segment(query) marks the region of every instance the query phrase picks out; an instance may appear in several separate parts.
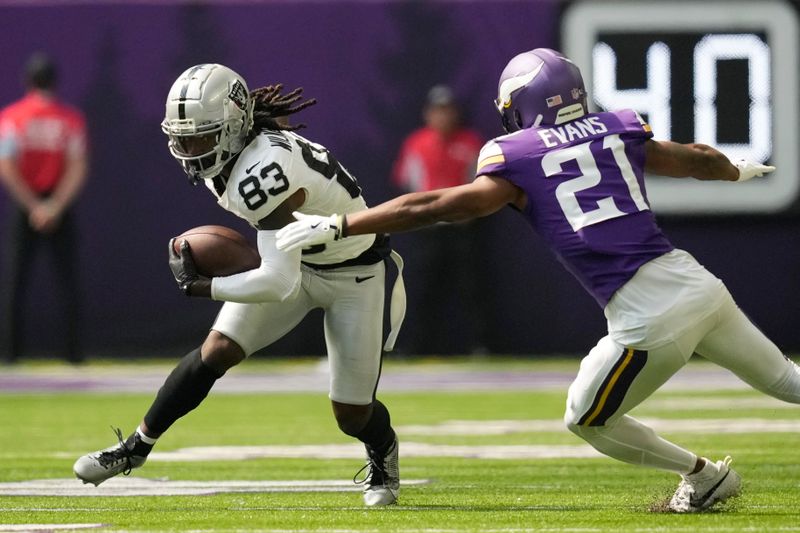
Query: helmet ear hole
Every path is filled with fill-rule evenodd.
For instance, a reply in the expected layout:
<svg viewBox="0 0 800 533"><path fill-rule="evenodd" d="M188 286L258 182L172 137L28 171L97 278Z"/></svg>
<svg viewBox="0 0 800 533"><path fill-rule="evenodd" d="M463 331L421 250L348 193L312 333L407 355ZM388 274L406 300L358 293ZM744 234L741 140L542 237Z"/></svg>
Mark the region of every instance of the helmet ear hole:
<svg viewBox="0 0 800 533"><path fill-rule="evenodd" d="M507 133L512 133L512 130L510 122L508 116L504 113L501 117L502 125L504 129Z"/></svg>
<svg viewBox="0 0 800 533"><path fill-rule="evenodd" d="M519 111L520 110L515 109L513 113L514 122L517 127L516 129L521 129L523 128L523 124L521 115Z"/></svg>

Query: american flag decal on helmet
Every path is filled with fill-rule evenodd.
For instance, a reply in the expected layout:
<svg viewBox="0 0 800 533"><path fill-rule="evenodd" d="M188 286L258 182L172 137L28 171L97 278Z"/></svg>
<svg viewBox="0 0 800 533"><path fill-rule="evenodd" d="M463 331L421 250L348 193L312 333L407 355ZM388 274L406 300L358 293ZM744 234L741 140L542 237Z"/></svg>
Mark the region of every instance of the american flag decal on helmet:
<svg viewBox="0 0 800 533"><path fill-rule="evenodd" d="M563 103L562 99L560 95L556 95L550 97L546 99L546 103L549 109L550 108L559 105Z"/></svg>

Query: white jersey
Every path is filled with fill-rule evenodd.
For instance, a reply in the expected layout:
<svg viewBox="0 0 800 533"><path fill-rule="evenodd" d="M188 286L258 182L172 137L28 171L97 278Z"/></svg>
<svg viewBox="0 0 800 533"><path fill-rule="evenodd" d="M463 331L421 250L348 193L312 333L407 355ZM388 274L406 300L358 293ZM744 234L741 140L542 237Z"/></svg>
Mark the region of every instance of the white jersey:
<svg viewBox="0 0 800 533"><path fill-rule="evenodd" d="M244 148L233 167L226 186L222 187L219 179L205 180L206 185L218 199L218 204L228 211L246 220L255 227L279 205L299 189L304 189L306 193L305 203L298 211L304 214L318 215L345 214L363 210L367 207L355 178L334 158L326 148L292 132L280 131L266 131L261 133ZM356 258L373 244L376 235L370 234L351 237L323 245L320 249L313 247L303 251L302 261L312 264L332 265Z"/></svg>

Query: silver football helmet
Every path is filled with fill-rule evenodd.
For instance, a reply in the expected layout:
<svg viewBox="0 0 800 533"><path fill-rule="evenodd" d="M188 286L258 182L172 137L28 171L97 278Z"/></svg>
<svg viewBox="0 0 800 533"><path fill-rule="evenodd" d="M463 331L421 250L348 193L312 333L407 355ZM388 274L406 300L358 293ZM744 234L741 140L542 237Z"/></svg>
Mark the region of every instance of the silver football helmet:
<svg viewBox="0 0 800 533"><path fill-rule="evenodd" d="M179 76L170 89L166 103L166 114L161 126L163 131L169 138L168 146L172 155L179 161L193 184L215 177L226 163L244 148L247 136L253 126L253 102L244 79L231 69L219 64L200 64L188 69Z"/></svg>

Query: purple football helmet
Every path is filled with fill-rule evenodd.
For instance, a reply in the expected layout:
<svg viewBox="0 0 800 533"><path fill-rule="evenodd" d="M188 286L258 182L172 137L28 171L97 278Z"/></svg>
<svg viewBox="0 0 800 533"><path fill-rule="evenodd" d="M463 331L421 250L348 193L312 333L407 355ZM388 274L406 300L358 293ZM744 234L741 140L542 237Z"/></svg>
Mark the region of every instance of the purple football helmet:
<svg viewBox="0 0 800 533"><path fill-rule="evenodd" d="M498 86L498 97L495 101L496 106L501 115L504 128L509 133L533 126L562 124L588 113L584 83L579 68L567 58L555 50L544 48L538 48L519 54L511 59L501 74Z"/></svg>

